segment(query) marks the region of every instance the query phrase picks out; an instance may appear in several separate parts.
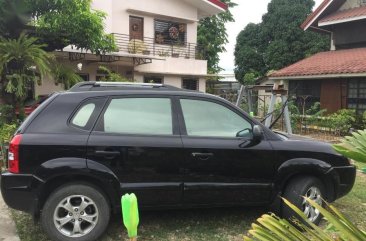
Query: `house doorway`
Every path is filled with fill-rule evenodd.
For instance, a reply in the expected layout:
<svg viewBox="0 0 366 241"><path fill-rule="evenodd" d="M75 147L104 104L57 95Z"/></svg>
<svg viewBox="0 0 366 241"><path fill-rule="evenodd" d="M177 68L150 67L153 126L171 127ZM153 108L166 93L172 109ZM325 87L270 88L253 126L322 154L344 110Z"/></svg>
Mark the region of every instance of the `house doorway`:
<svg viewBox="0 0 366 241"><path fill-rule="evenodd" d="M130 36L130 40L133 39L138 39L143 41L144 25L144 19L140 17L129 16L129 23L130 27L129 28Z"/></svg>

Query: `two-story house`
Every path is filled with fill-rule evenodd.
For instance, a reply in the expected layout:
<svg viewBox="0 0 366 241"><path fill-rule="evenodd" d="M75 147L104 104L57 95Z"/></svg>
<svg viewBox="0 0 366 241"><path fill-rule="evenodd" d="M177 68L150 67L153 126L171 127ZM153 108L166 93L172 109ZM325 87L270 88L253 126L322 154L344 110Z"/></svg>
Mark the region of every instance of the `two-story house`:
<svg viewBox="0 0 366 241"><path fill-rule="evenodd" d="M105 66L117 73L137 82L150 82L167 84L182 88L202 91L206 91L207 61L203 59L205 46L197 46L197 31L198 21L202 18L215 15L227 10L227 5L218 0L94 0L92 5L93 9L104 11L107 15L105 22L105 31L114 35L119 51L102 55L96 55L84 50L78 50L70 46L56 53L57 59L73 67L84 80L99 80L106 74L99 70L99 66ZM62 89L62 86L55 86L53 79L45 79L41 86L36 87L36 95L48 94L53 91Z"/></svg>
<svg viewBox="0 0 366 241"><path fill-rule="evenodd" d="M290 96L296 96L308 106L317 101L321 102L321 108L326 109L331 113L344 108L356 109L358 113L363 113L366 109L366 0L324 0L320 6L308 17L301 27L306 31L314 31L331 35L331 51L318 53L269 75L269 80L288 82L289 86Z"/></svg>

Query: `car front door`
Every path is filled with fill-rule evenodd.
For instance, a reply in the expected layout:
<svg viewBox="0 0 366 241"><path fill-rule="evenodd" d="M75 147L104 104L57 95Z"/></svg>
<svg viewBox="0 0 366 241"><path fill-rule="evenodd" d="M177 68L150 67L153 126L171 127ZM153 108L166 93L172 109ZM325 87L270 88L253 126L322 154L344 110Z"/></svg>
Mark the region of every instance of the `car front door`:
<svg viewBox="0 0 366 241"><path fill-rule="evenodd" d="M96 161L106 166L115 173L119 179L121 188L121 195L132 192L136 194L141 206L173 206L181 203L183 186L182 185L183 178L180 167L183 163L184 159L181 139L179 135L179 128L176 124L176 117L172 103L170 98L153 96L151 97L136 97L130 96L128 97L121 97L111 98L105 109L102 113L95 128L91 134L88 143L88 159L91 161Z"/></svg>
<svg viewBox="0 0 366 241"><path fill-rule="evenodd" d="M260 141L254 141L252 137L253 123L249 118L232 106L217 100L181 98L179 103L182 139L185 150L185 168L186 174L184 178L184 204L189 205L251 204L260 204L267 203L270 199L273 176L274 154L270 144L264 139Z"/></svg>

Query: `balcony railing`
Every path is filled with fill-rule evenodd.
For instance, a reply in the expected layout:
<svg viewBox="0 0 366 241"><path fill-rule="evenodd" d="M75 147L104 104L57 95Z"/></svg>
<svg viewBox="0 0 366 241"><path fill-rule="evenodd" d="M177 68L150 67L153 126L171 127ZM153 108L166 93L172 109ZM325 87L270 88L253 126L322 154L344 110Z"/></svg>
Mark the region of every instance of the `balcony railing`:
<svg viewBox="0 0 366 241"><path fill-rule="evenodd" d="M197 59L201 60L204 59L204 48L196 44L187 42L181 43L168 43L160 44L156 43L154 38L150 38L146 37L142 40L138 39L131 39L129 35L113 33L115 40L117 46L120 52L124 52L133 54L137 54L149 56L170 57L192 59Z"/></svg>

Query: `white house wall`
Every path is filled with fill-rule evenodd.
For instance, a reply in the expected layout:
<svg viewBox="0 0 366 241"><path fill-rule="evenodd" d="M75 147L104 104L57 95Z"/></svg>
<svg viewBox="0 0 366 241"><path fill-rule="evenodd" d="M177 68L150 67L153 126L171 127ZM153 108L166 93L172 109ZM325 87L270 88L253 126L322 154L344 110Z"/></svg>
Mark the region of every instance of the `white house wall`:
<svg viewBox="0 0 366 241"><path fill-rule="evenodd" d="M196 43L197 41L197 32L198 10L194 7L181 0L93 0L93 9L105 11L108 15L105 21L105 30L109 33L114 33L129 34L129 16L144 17L144 37L154 38L154 19L157 18L164 20L173 20L172 18L186 19L187 23L187 42ZM150 17L145 14L136 14L137 11L151 13ZM155 14L160 16L158 17L151 16Z"/></svg>
<svg viewBox="0 0 366 241"><path fill-rule="evenodd" d="M153 60L151 64L140 65L135 67L135 71L139 72L150 73L156 73L168 74L191 75L207 75L207 60L196 60L181 58L171 58L169 57L164 60Z"/></svg>
<svg viewBox="0 0 366 241"><path fill-rule="evenodd" d="M40 95L46 95L50 94L54 92L64 91L64 89L63 85L59 84L60 85L55 85L55 82L52 77L46 77L42 80L42 84L41 85L37 85L36 83L35 90L35 97L37 97Z"/></svg>
<svg viewBox="0 0 366 241"><path fill-rule="evenodd" d="M143 17L144 21L144 37L147 38L155 39L154 19L180 22L187 25L186 34L187 42L192 44L192 48L197 42L198 9L186 1L178 0L93 0L92 4L92 8L96 10L100 10L106 13L105 24L105 31L108 33L113 33L129 35L130 27L129 16ZM115 62L107 64L110 69L120 74L139 82L143 82L145 76L162 76L164 79L164 83L182 88L182 79L186 77L199 80L199 90L204 92L206 88L206 81L203 76L207 75L207 60L197 60L192 57L186 60L183 48L179 58L156 56L152 56L152 63L140 65L133 67L121 62ZM89 80L96 80L98 67L104 63L89 63L81 61L71 62L64 56L61 61L73 67L76 72L89 75ZM63 90L63 86L56 86L51 78L45 78L41 86L36 86L36 96ZM76 65L80 62L84 63L81 71L77 70ZM126 76L127 71L130 76Z"/></svg>

